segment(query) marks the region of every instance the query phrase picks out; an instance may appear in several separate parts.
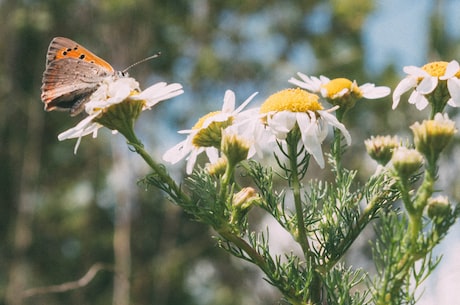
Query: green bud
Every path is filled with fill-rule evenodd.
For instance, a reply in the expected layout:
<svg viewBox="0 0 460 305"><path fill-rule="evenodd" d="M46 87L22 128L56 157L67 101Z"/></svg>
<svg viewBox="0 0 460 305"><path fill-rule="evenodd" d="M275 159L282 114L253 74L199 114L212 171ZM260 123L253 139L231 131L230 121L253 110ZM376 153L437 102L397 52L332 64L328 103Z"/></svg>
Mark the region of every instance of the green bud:
<svg viewBox="0 0 460 305"><path fill-rule="evenodd" d="M457 131L455 127L455 123L449 119L447 114L442 115L441 113L437 113L434 118L434 120L424 120L421 124L417 122L410 127L414 134L414 141L416 149L424 155L429 160L436 160L441 152L447 145Z"/></svg>
<svg viewBox="0 0 460 305"><path fill-rule="evenodd" d="M233 195L232 202L232 211L231 216L230 223L239 227L245 227L246 220L246 216L250 209L255 205L259 204L260 198L254 188L250 187L246 187L237 193Z"/></svg>
<svg viewBox="0 0 460 305"><path fill-rule="evenodd" d="M413 149L409 149L405 147L398 147L394 152L391 161L399 177L404 180L408 179L412 175L420 168L423 163L423 158L421 154L417 150Z"/></svg>
<svg viewBox="0 0 460 305"><path fill-rule="evenodd" d="M250 208L253 204L258 202L259 201L259 197L255 189L251 187L246 187L237 193L233 195L232 204L233 207L240 210L246 210Z"/></svg>
<svg viewBox="0 0 460 305"><path fill-rule="evenodd" d="M209 163L206 165L206 169L209 174L213 176L220 176L224 174L225 173L228 162L227 158L225 156L220 158L214 163Z"/></svg>
<svg viewBox="0 0 460 305"><path fill-rule="evenodd" d="M433 220L438 219L442 220L452 214L452 209L448 199L446 196L436 196L438 197L433 197L428 200L427 210L427 214L429 218Z"/></svg>
<svg viewBox="0 0 460 305"><path fill-rule="evenodd" d="M221 152L226 156L228 161L231 165L235 165L241 161L247 159L250 146L248 142L236 134L230 132L226 130L223 130L222 133Z"/></svg>
<svg viewBox="0 0 460 305"><path fill-rule="evenodd" d="M391 159L393 154L394 149L401 146L401 140L396 136L371 136L371 138L364 141L366 149L370 157L382 165L386 165Z"/></svg>

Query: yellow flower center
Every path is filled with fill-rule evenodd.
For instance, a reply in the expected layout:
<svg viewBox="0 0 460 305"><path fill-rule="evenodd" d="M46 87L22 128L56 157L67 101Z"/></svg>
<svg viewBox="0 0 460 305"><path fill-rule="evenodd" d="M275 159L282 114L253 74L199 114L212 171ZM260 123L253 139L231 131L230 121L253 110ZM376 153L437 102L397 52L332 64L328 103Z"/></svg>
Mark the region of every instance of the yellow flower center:
<svg viewBox="0 0 460 305"><path fill-rule="evenodd" d="M438 62L433 62L426 64L422 67L422 69L432 76L439 77L444 75L445 74L448 63L449 62L441 61L436 61Z"/></svg>
<svg viewBox="0 0 460 305"><path fill-rule="evenodd" d="M194 130L200 129L202 128L205 121L209 118L220 113L222 111L213 111L215 112L211 112L201 117L197 122L192 128Z"/></svg>
<svg viewBox="0 0 460 305"><path fill-rule="evenodd" d="M422 69L432 76L440 77L446 74L447 65L450 64L446 61L435 61L427 64L422 67ZM460 71L458 71L455 75L456 77L460 77Z"/></svg>
<svg viewBox="0 0 460 305"><path fill-rule="evenodd" d="M344 78L337 78L330 81L326 84L322 85L322 88L325 89L328 98L335 98L342 97L338 95L342 90L347 89L349 93L354 93L356 96L361 97L362 95L361 91L360 91L358 86L355 83L348 79Z"/></svg>
<svg viewBox="0 0 460 305"><path fill-rule="evenodd" d="M286 89L278 92L270 96L262 105L260 109L260 113L266 113L274 111L284 111L299 112L316 111L324 109L319 101L319 97L315 94L313 94L299 88L294 89Z"/></svg>

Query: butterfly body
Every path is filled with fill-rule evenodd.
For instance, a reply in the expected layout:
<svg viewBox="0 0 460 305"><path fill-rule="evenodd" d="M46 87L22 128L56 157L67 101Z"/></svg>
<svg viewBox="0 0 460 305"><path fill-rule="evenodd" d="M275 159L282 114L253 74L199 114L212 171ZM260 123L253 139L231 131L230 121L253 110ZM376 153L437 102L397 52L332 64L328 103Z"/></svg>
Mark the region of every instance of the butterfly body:
<svg viewBox="0 0 460 305"><path fill-rule="evenodd" d="M51 41L46 58L46 67L42 81L42 92L41 96L42 100L45 104L45 110L49 111L53 110L70 111L72 117L83 111L85 104L103 81L108 78L115 78L124 77L126 73L119 71L115 71L111 65L74 41L63 37L56 37Z"/></svg>

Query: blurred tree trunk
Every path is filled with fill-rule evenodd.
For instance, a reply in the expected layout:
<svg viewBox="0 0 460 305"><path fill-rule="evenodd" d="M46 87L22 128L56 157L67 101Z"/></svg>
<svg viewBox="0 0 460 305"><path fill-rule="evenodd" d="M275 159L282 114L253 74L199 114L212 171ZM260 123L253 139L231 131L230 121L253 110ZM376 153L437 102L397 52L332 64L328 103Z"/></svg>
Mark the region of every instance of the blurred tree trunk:
<svg viewBox="0 0 460 305"><path fill-rule="evenodd" d="M28 263L26 255L32 240L32 217L35 203L38 197L37 187L38 176L40 169L41 136L43 131L43 113L37 110L37 105L31 101L28 104L28 115L26 139L22 157L22 165L19 184L17 205L17 212L15 222L13 225L14 231L12 255L12 259L9 270L9 280L6 291L6 303L10 305L18 305L23 304L21 294L25 289L27 284L27 280L30 276L28 269Z"/></svg>
<svg viewBox="0 0 460 305"><path fill-rule="evenodd" d="M126 152L126 146L116 141L112 141L114 165L112 176L114 191L116 195L116 200L113 243L115 268L113 290L113 305L130 305L130 288L131 266L131 230L132 208L136 195L137 187L132 182L136 180L133 176L132 164L130 164L129 156Z"/></svg>

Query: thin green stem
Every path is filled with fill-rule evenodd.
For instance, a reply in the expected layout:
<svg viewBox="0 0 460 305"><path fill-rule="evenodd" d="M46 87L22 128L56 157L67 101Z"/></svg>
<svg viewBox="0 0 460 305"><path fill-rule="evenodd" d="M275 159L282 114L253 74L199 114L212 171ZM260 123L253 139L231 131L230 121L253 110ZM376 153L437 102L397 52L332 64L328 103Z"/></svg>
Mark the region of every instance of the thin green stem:
<svg viewBox="0 0 460 305"><path fill-rule="evenodd" d="M221 202L225 202L225 198L227 197L228 189L233 180L233 176L234 170L235 169L234 165L229 162L227 162L226 170L221 179L221 183L220 196Z"/></svg>
<svg viewBox="0 0 460 305"><path fill-rule="evenodd" d="M435 180L436 168L433 163L429 163L425 171L424 179L414 198L410 198L408 183L407 181L399 181L399 187L408 216L408 226L404 241L406 252L396 265L398 269L394 274L394 278L387 280L381 288L381 295L389 294L395 298L400 292L405 281L410 275L414 265L417 261L425 256L430 250L420 244L419 239L422 233L423 225L422 219L424 210L430 197L433 193Z"/></svg>
<svg viewBox="0 0 460 305"><path fill-rule="evenodd" d="M300 244L304 254L308 262L311 251L309 246L307 237L306 232L302 202L301 197L301 184L299 178L297 159L297 147L298 143L295 138L297 136L290 134L292 135L288 135L287 143L288 147L288 154L290 169L290 180L289 182L293 192L294 201L296 213L297 225L297 230L296 239Z"/></svg>
<svg viewBox="0 0 460 305"><path fill-rule="evenodd" d="M333 130L334 136L334 140L332 145L332 149L331 151L335 161L336 165L336 171L337 176L336 181L341 181L342 175L342 153L343 155L342 146L342 135L339 129L335 128ZM347 110L346 108L339 108L336 112L336 117L339 122L342 122Z"/></svg>
<svg viewBox="0 0 460 305"><path fill-rule="evenodd" d="M314 304L320 304L321 300L321 279L316 269L317 266L314 255L311 251L306 232L306 227L304 218L303 205L301 198L301 185L299 177L297 158L298 157L298 153L297 149L300 136L298 130L294 129L288 135L286 140L288 148L289 168L290 171L289 182L293 192L297 223L297 233L295 236L301 247L305 257L306 263L312 265L313 274L311 283L309 288L310 294L310 298L309 303Z"/></svg>
<svg viewBox="0 0 460 305"><path fill-rule="evenodd" d="M169 189L173 191L176 196L180 197L182 201L186 203L190 203L191 201L190 197L184 193L181 189L176 183L169 175L164 169L161 165L154 161L152 157L145 150L143 145L140 140L136 136L134 132L128 136L127 134L124 134L127 140L128 145L134 148L135 152L139 154L155 173L157 174L161 181L165 183L169 188Z"/></svg>

